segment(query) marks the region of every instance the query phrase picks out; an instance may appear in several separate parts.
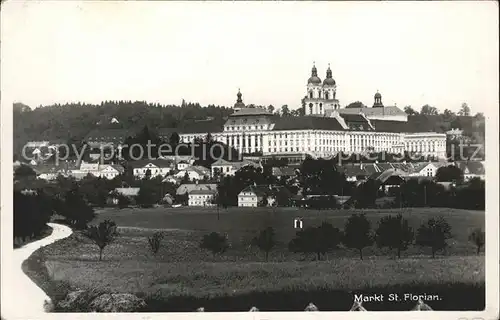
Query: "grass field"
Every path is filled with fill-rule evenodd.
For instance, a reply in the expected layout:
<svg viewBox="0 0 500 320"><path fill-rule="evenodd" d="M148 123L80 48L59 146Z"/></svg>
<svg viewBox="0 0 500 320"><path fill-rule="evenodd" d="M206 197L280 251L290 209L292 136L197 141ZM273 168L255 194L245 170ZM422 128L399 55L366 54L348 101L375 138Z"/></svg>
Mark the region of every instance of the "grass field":
<svg viewBox="0 0 500 320"><path fill-rule="evenodd" d="M443 215L450 224L454 238L449 241L450 247L435 259L431 259L429 250L412 246L398 261L393 254L373 247L364 249L364 261L359 260L358 252L341 249L328 254L327 261L312 261L313 255L307 257L287 252L286 243L294 236L293 217L302 216L306 226L328 221L342 229L346 219L353 211L344 210L314 211L288 208L275 210L263 208L243 210L239 208L221 210L218 221L216 209L156 208L151 209L107 209L99 213L95 223L105 219L113 219L119 227L120 235L115 242L105 249L102 262L97 261L98 249L77 233L40 250L34 255L31 269L39 268L51 280L69 283L72 288L95 288L106 291L135 293L146 298L151 311L184 311L193 310L200 306L215 310L241 310L256 305L263 310L293 310L302 308L309 302L302 299L314 299L315 303L323 301L323 310L347 310L350 306L345 307L354 292L412 292L418 291L443 295L442 301L430 305L437 310L453 310L476 309L484 307L484 255L477 256L473 245L467 241L469 230L475 227L484 227L484 212L444 209L407 209L404 214L415 228L431 216ZM275 228L280 245L271 253L269 263L264 262L263 255L255 249L248 246L250 239L260 230L269 225ZM200 238L209 231L228 232L231 247L224 256L216 257L198 247ZM148 249L147 236L160 229L167 233L160 251L155 257ZM365 213L375 227L379 218L389 213L396 214L398 210L369 210ZM372 310L409 310L405 304L391 306L373 305ZM329 305L326 297L343 303ZM271 295L276 302L274 308L269 302ZM30 275L36 282L37 275L33 271ZM474 291L474 299L469 298Z"/></svg>
<svg viewBox="0 0 500 320"><path fill-rule="evenodd" d="M309 210L298 208L232 208L219 210L219 220L216 208L153 208L151 209L107 209L100 211L94 223L107 219L113 220L121 227L168 229L178 229L178 233L172 233L172 237L178 236L182 239L198 241L203 235L212 231L227 233L234 252L246 250L252 238L257 235L259 231L269 226L275 229L278 246L277 250L287 254L286 246L295 235L296 231L293 227L293 221L295 217L303 217L304 227L319 225L324 221L328 221L334 226L342 230L347 219L352 213L365 213L374 230L380 218L389 214L395 215L401 212L415 230L430 217L443 216L451 226L453 238L449 242L448 255L475 255L475 246L467 240L471 230L477 227L484 229L484 211L473 211L444 208L415 208L376 210ZM405 254L410 255L426 253L430 250L413 247ZM387 255L385 251L372 248L366 248L366 255L380 254ZM357 253L343 250L337 254L350 256ZM187 237L181 237L187 233Z"/></svg>

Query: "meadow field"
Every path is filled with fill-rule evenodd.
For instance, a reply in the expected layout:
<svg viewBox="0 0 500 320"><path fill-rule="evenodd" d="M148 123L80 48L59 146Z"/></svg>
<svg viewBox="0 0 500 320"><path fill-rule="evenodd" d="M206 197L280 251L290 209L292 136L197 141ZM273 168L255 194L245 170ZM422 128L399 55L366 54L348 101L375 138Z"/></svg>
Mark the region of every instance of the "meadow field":
<svg viewBox="0 0 500 320"><path fill-rule="evenodd" d="M348 310L354 293L364 292L387 293L401 292L439 294L442 300L428 303L436 310L481 310L484 306L484 254L477 255L475 246L466 239L471 229L478 227L484 228L484 212L439 208L404 209L403 214L415 229L430 217L443 216L451 226L453 238L448 241L449 247L432 259L430 249L412 246L397 259L395 253L372 246L364 249L364 260L360 260L357 251L341 248L328 254L324 261L314 261L314 255L295 254L288 251L287 243L294 236L293 217L303 217L305 227L327 221L342 230L347 218L354 212L365 212L375 229L379 219L388 214L397 214L401 210L309 210L294 208L233 208L219 210L219 220L216 208L158 208L148 209L102 209L93 223L108 219L115 221L119 227L120 236L104 250L103 261L97 261L98 248L78 233L39 250L25 263L25 271L47 291L51 291L51 285L63 283L72 289L93 289L105 292L129 292L145 298L148 303L148 311L191 311L203 305L209 311L245 311L254 305L263 310L301 310L312 300L322 310ZM249 245L251 238L268 225L275 227L278 244L269 255L269 262L265 262L263 254ZM202 236L212 231L227 233L231 247L222 256L216 256L198 247ZM149 251L147 237L159 230L164 231L166 236L156 256ZM414 301L404 301L398 304L368 304L370 310L408 310Z"/></svg>

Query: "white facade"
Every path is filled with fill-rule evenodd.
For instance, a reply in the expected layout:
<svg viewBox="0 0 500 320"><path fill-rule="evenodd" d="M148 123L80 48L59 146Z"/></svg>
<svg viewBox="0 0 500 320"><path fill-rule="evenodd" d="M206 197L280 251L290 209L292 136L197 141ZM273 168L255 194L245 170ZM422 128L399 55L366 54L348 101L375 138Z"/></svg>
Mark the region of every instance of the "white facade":
<svg viewBox="0 0 500 320"><path fill-rule="evenodd" d="M177 170L184 170L190 166L190 164L186 162L182 161L183 162L179 162L177 165Z"/></svg>
<svg viewBox="0 0 500 320"><path fill-rule="evenodd" d="M188 205L191 206L199 206L203 207L208 206L215 206L212 202L214 198L215 193L211 191L197 190L190 193L189 192L188 199Z"/></svg>
<svg viewBox="0 0 500 320"><path fill-rule="evenodd" d="M244 160L239 162L232 162L226 161L222 159L219 159L219 160L213 163L211 167L211 171L212 177L216 176L217 172L220 176L224 176L233 175L240 169L246 166L261 167L260 165L254 162L248 160Z"/></svg>
<svg viewBox="0 0 500 320"><path fill-rule="evenodd" d="M446 133L424 132L413 133L407 122L408 118L407 114L395 106L385 107L382 103L381 93L376 92L374 107L366 108L346 108L340 109L336 94L336 84L328 67L327 76L322 82L314 66L306 88L306 96L304 100L305 116L298 120L303 124L283 125L287 120L276 118L265 110L257 108L245 108L241 101L241 93L239 93L238 111L231 115L223 127L221 132L210 132L213 139L236 149L240 154L259 153L265 155L282 154L305 153L318 157L332 156L341 151L345 153L384 152L399 154L407 151L427 156L442 158L446 157ZM185 143L193 142L197 138L204 138L209 132L180 134L180 140ZM336 123L325 121L332 118L337 119ZM358 129L363 121L366 125ZM222 170L231 170L223 166ZM363 120L353 120L357 117ZM312 118L318 121L308 121Z"/></svg>
<svg viewBox="0 0 500 320"><path fill-rule="evenodd" d="M120 170L119 170L111 165L101 165L98 174L98 176L102 178L110 179L110 180L115 178L116 177L121 174Z"/></svg>
<svg viewBox="0 0 500 320"><path fill-rule="evenodd" d="M141 178L141 179L145 177L147 172L149 170L151 174L150 178L154 178L158 176L162 176L162 177L168 174L172 169L170 166L164 166L166 167L156 165L152 163L149 163L141 167L139 167L133 168L133 175L136 177Z"/></svg>
<svg viewBox="0 0 500 320"><path fill-rule="evenodd" d="M447 165L445 164L438 163L432 162L430 162L426 164L421 164L410 174L408 175L413 176L420 176L435 177L438 169L444 165Z"/></svg>
<svg viewBox="0 0 500 320"><path fill-rule="evenodd" d="M404 142L403 150L410 152L415 152L424 155L436 156L440 158L446 157L446 134L426 132L427 133L408 133L404 135Z"/></svg>
<svg viewBox="0 0 500 320"><path fill-rule="evenodd" d="M241 207L257 207L259 203L263 198L263 197L258 195L254 192L250 191L243 191L238 194L238 206Z"/></svg>
<svg viewBox="0 0 500 320"><path fill-rule="evenodd" d="M304 99L305 107L305 115L324 115L329 111L339 109L339 102L336 98L336 84L332 77L332 73L330 67L328 67L325 80L322 82L318 76L316 67L313 66L310 79L309 78L306 90L306 95Z"/></svg>
<svg viewBox="0 0 500 320"><path fill-rule="evenodd" d="M189 178L189 180L194 181L202 180L205 178L209 178L210 176L210 172L211 171L206 168L199 166L192 166L180 171L174 175L177 179L178 178L182 179L187 174Z"/></svg>
<svg viewBox="0 0 500 320"><path fill-rule="evenodd" d="M400 153L405 151L421 153L423 155L431 155L443 159L446 155L446 134L434 133L403 133L360 131L303 130L272 131L252 130L245 131L233 132L226 132L213 139L232 146L241 153L248 153L261 152L265 155L280 154L307 153L321 157L333 155L341 151L345 153L377 152ZM226 170L226 167L220 169Z"/></svg>

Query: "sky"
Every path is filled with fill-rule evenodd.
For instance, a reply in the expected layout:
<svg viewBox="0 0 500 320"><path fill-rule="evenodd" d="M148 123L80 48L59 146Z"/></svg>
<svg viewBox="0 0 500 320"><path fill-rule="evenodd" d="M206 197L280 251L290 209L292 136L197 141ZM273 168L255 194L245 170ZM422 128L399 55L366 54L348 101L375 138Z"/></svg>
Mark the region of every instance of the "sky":
<svg viewBox="0 0 500 320"><path fill-rule="evenodd" d="M410 106L418 109L425 104L457 112L463 102L468 103L473 113L484 112L487 116L497 111L499 106L499 62L498 5L496 1L472 2L242 2L92 1L11 1L1 4L1 77L3 101L22 102L32 107L54 103L76 102L98 103L104 100L143 100L168 104L180 104L182 100L198 103L233 106L239 87L247 104L300 107L314 62L323 81L329 63L337 84L337 96L342 106L358 100L371 107L374 95L379 90L385 105Z"/></svg>

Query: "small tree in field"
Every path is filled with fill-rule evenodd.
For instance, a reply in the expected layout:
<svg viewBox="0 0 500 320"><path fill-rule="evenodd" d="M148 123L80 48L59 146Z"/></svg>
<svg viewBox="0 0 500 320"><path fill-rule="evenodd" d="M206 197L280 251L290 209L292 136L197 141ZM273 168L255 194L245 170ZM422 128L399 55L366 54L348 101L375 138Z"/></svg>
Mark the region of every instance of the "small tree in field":
<svg viewBox="0 0 500 320"><path fill-rule="evenodd" d="M206 249L212 252L214 256L217 254L221 254L225 252L228 248L227 238L223 235L218 234L220 233L214 232L213 232L209 234L204 236L200 244L200 248Z"/></svg>
<svg viewBox="0 0 500 320"><path fill-rule="evenodd" d="M93 225L88 227L83 233L86 237L93 241L99 248L99 261L103 260L102 259L102 254L105 247L114 241L114 240L118 234L116 229L117 229L115 222L108 220L102 222L97 226Z"/></svg>
<svg viewBox="0 0 500 320"><path fill-rule="evenodd" d="M417 231L416 244L422 246L427 247L431 247L432 252L432 256L434 259L436 251L444 249L447 245L446 240L451 238L451 226L447 223L443 217L439 217L437 218L432 218L427 221L427 223L422 224Z"/></svg>
<svg viewBox="0 0 500 320"><path fill-rule="evenodd" d="M482 247L484 247L485 243L485 232L480 228L476 228L478 229L474 229L469 236L469 241L473 242L476 245L477 249L477 254L479 254Z"/></svg>
<svg viewBox="0 0 500 320"><path fill-rule="evenodd" d="M161 246L161 241L163 240L164 236L165 235L161 232L155 232L152 236L148 237L148 241L151 252L155 255L157 254Z"/></svg>
<svg viewBox="0 0 500 320"><path fill-rule="evenodd" d="M362 249L373 244L373 238L370 232L371 228L370 223L366 218L364 214L352 214L347 221L344 229L344 233L342 241L345 246L349 248L353 248L358 250L360 255L360 259L363 260Z"/></svg>
<svg viewBox="0 0 500 320"><path fill-rule="evenodd" d="M399 214L395 217L391 216L387 216L380 219L378 228L376 231L376 243L379 248L385 247L389 247L391 249L396 249L398 258L402 257L401 256L401 251L407 250L408 247L412 242L414 238L414 233L411 227L409 227L407 219L403 219L402 214Z"/></svg>
<svg viewBox="0 0 500 320"><path fill-rule="evenodd" d="M259 236L255 237L252 241L252 244L258 247L261 251L265 252L265 260L268 261L268 257L269 253L275 245L275 239L274 241L275 234L274 230L272 227L268 227L260 232Z"/></svg>

